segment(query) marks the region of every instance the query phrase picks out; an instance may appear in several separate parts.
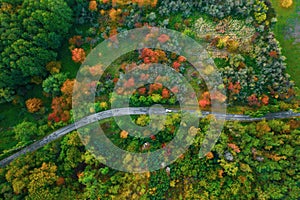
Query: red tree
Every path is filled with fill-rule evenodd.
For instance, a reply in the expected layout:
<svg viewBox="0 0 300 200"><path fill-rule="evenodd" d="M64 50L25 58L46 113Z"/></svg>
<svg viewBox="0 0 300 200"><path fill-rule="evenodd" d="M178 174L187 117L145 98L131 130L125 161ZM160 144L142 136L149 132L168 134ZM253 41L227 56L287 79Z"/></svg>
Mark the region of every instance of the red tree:
<svg viewBox="0 0 300 200"><path fill-rule="evenodd" d="M204 108L210 105L211 104L210 97L210 96L209 92L204 92L201 97L201 98L198 103L200 104L198 105L202 108Z"/></svg>
<svg viewBox="0 0 300 200"><path fill-rule="evenodd" d="M170 93L168 89L164 88L162 91L162 98L167 99L170 97Z"/></svg>
<svg viewBox="0 0 300 200"><path fill-rule="evenodd" d="M166 43L170 38L168 35L164 34L163 34L158 37L158 41L161 43Z"/></svg>
<svg viewBox="0 0 300 200"><path fill-rule="evenodd" d="M261 100L262 104L264 105L268 105L269 101L269 97L266 95L262 95Z"/></svg>

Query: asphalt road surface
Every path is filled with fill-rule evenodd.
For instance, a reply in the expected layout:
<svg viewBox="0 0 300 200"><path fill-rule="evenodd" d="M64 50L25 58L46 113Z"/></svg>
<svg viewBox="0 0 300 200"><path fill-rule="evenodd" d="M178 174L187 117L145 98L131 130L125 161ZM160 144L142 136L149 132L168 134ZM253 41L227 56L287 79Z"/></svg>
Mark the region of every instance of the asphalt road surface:
<svg viewBox="0 0 300 200"><path fill-rule="evenodd" d="M80 120L76 123L71 124L64 127L54 132L40 140L35 142L21 150L6 158L0 161L0 166L3 167L7 165L15 159L22 155L23 155L29 152L32 152L57 139L77 129L97 121L116 116L133 115L149 114L150 107L132 107L128 108L121 108L113 109L93 114L85 117ZM242 121L247 122L260 121L266 119L266 120L279 119L298 117L300 116L300 113L295 113L291 111L274 113L269 113L263 117L255 118L245 115L231 114L227 114L213 113L205 111L201 111L202 114L198 114L199 118L203 118L212 113L217 119L224 119L227 121ZM158 110L158 114L174 113L179 112L179 109L168 109L164 110ZM184 110L191 113L195 113L195 111L189 110Z"/></svg>

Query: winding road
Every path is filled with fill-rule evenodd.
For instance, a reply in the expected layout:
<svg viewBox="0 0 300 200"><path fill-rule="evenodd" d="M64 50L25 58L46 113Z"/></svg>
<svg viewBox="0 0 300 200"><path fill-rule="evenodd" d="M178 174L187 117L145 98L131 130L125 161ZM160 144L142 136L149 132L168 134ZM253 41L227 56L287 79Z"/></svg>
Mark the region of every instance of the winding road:
<svg viewBox="0 0 300 200"><path fill-rule="evenodd" d="M32 152L57 139L77 129L97 121L116 116L134 115L149 114L150 107L131 107L129 108L123 108L113 109L93 114L83 118L77 122L66 126L54 132L40 140L35 142L21 150L6 158L0 161L0 167L4 167L14 160L20 156L25 154L29 152ZM211 113L213 112L201 111L202 114L198 114L199 118L203 118L210 114L212 114L218 119L224 119L227 121L242 121L247 122L260 121L266 119L266 120L279 119L289 118L296 117L300 117L300 113L295 113L291 111L274 113L270 113L262 117L257 118L253 118L247 115L230 114ZM179 112L179 109L167 109L162 112L160 110L160 114L173 113ZM187 110L187 112L194 113L196 112L192 110Z"/></svg>

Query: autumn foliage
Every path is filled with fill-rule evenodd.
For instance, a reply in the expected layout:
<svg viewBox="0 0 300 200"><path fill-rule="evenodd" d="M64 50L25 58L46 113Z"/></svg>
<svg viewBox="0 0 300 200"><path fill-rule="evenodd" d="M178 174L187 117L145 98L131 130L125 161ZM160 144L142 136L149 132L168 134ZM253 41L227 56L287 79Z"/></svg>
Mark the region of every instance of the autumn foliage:
<svg viewBox="0 0 300 200"><path fill-rule="evenodd" d="M208 159L210 159L214 158L214 156L212 152L208 152L206 155L207 160Z"/></svg>
<svg viewBox="0 0 300 200"><path fill-rule="evenodd" d="M76 80L73 80L67 79L63 84L61 88L61 92L64 93L62 94L68 97L72 97L71 96L73 92L73 89L75 81Z"/></svg>
<svg viewBox="0 0 300 200"><path fill-rule="evenodd" d="M104 0L101 2L106 3L107 3L111 2L114 7L118 5L125 5L129 4L134 3L138 4L139 7L148 6L155 7L158 1L159 0Z"/></svg>
<svg viewBox="0 0 300 200"><path fill-rule="evenodd" d="M117 9L117 10L113 8L109 11L109 16L112 21L116 21L122 12L122 10L121 9Z"/></svg>
<svg viewBox="0 0 300 200"><path fill-rule="evenodd" d="M76 47L80 47L84 42L84 39L83 41L82 36L78 35L74 36L73 37L69 39L69 44Z"/></svg>
<svg viewBox="0 0 300 200"><path fill-rule="evenodd" d="M177 71L179 71L179 69L181 65L179 62L175 61L173 64L173 68Z"/></svg>
<svg viewBox="0 0 300 200"><path fill-rule="evenodd" d="M277 58L278 58L278 52L274 51L270 51L269 53L270 57Z"/></svg>
<svg viewBox="0 0 300 200"><path fill-rule="evenodd" d="M222 103L226 101L227 98L226 95L223 94L219 91L215 91L211 93L211 100L215 100Z"/></svg>
<svg viewBox="0 0 300 200"><path fill-rule="evenodd" d="M70 107L71 105L67 102L65 98L61 97L55 97L52 101L51 107L53 111L53 112L49 114L48 119L48 120L52 121L57 122L61 121L66 122L70 119L70 112L69 114Z"/></svg>
<svg viewBox="0 0 300 200"><path fill-rule="evenodd" d="M210 105L211 103L210 96L209 92L204 92L202 95L200 100L199 101L199 106L202 108L204 108Z"/></svg>
<svg viewBox="0 0 300 200"><path fill-rule="evenodd" d="M280 2L280 6L284 8L288 8L292 6L293 2L293 0L281 0Z"/></svg>
<svg viewBox="0 0 300 200"><path fill-rule="evenodd" d="M263 94L260 98L256 96L258 95L255 94L253 94L247 98L248 102L249 107L250 106L254 106L259 107L263 105L268 105L269 103L269 97L267 95Z"/></svg>
<svg viewBox="0 0 300 200"><path fill-rule="evenodd" d="M94 11L98 10L97 9L97 4L96 0L91 0L89 3L89 10Z"/></svg>
<svg viewBox="0 0 300 200"><path fill-rule="evenodd" d="M85 60L86 56L85 51L81 48L76 48L72 50L72 60L77 63L79 62L81 63Z"/></svg>
<svg viewBox="0 0 300 200"><path fill-rule="evenodd" d="M150 85L149 93L147 94L152 94L154 92L162 89L163 87L164 86L160 83L155 83Z"/></svg>
<svg viewBox="0 0 300 200"><path fill-rule="evenodd" d="M120 133L120 138L123 138L124 139L128 137L128 132L124 130L123 129Z"/></svg>
<svg viewBox="0 0 300 200"><path fill-rule="evenodd" d="M153 50L148 48L144 48L142 51L140 58L143 59L144 63L148 64L149 63L155 63L167 61L167 58L165 52L161 50Z"/></svg>
<svg viewBox="0 0 300 200"><path fill-rule="evenodd" d="M168 35L164 34L163 34L158 37L158 41L161 43L165 43L170 40L170 37Z"/></svg>
<svg viewBox="0 0 300 200"><path fill-rule="evenodd" d="M230 82L229 82L228 86L228 90L232 92L234 94L238 94L240 91L241 90L241 86L239 82L234 83Z"/></svg>
<svg viewBox="0 0 300 200"><path fill-rule="evenodd" d="M58 122L60 121L67 122L70 118L70 114L69 110L71 109L72 101L73 88L74 86L75 80L73 80L67 79L64 83L61 88L61 91L63 95L60 97L55 97L52 101L51 107L52 109L52 113L49 114L48 119L50 121Z"/></svg>
<svg viewBox="0 0 300 200"><path fill-rule="evenodd" d="M231 148L234 152L239 153L240 153L240 149L239 148L236 144L232 143L228 143L230 144L227 144L229 148Z"/></svg>
<svg viewBox="0 0 300 200"><path fill-rule="evenodd" d="M59 73L61 68L61 63L56 61L53 61L49 62L46 66L47 72L48 70L51 74L58 73Z"/></svg>
<svg viewBox="0 0 300 200"><path fill-rule="evenodd" d="M33 99L29 99L25 102L27 109L30 113L34 113L40 110L42 106L42 100L37 98L31 98Z"/></svg>
<svg viewBox="0 0 300 200"><path fill-rule="evenodd" d="M268 105L269 101L269 97L266 95L262 95L261 100L262 104L264 105Z"/></svg>
<svg viewBox="0 0 300 200"><path fill-rule="evenodd" d="M59 186L64 184L65 183L65 179L63 177L59 177L56 181L56 184Z"/></svg>
<svg viewBox="0 0 300 200"><path fill-rule="evenodd" d="M259 99L258 99L256 94L253 94L247 98L249 106L260 106L260 104Z"/></svg>
<svg viewBox="0 0 300 200"><path fill-rule="evenodd" d="M147 90L145 87L140 88L138 89L138 93L141 95L145 95Z"/></svg>
<svg viewBox="0 0 300 200"><path fill-rule="evenodd" d="M162 91L162 98L167 99L170 97L170 93L168 89L164 88Z"/></svg>

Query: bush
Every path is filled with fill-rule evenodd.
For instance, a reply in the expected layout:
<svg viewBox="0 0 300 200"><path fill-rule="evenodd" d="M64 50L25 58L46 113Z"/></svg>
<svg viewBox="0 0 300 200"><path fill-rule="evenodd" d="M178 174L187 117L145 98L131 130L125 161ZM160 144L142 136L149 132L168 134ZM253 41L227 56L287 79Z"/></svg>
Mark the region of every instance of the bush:
<svg viewBox="0 0 300 200"><path fill-rule="evenodd" d="M228 39L226 46L227 46L227 50L230 52L236 52L236 50L237 50L239 46L239 42L235 40L231 39L229 41Z"/></svg>
<svg viewBox="0 0 300 200"><path fill-rule="evenodd" d="M48 71L52 74L59 73L61 68L61 63L56 61L53 61L49 62L46 66L47 71Z"/></svg>
<svg viewBox="0 0 300 200"><path fill-rule="evenodd" d="M11 88L0 88L0 104L2 103L9 102L13 100L13 97L15 93Z"/></svg>
<svg viewBox="0 0 300 200"><path fill-rule="evenodd" d="M293 0L281 0L280 2L280 6L284 8L288 8L292 6L293 2Z"/></svg>

